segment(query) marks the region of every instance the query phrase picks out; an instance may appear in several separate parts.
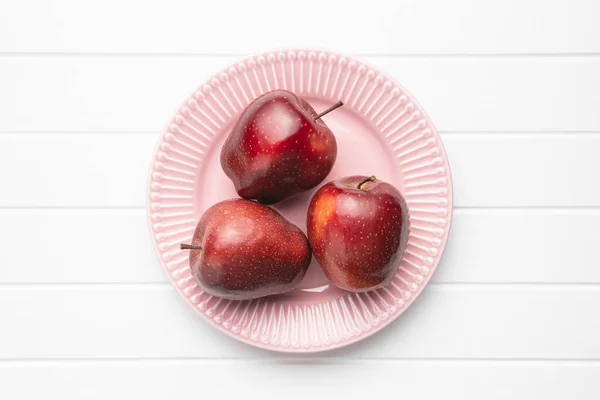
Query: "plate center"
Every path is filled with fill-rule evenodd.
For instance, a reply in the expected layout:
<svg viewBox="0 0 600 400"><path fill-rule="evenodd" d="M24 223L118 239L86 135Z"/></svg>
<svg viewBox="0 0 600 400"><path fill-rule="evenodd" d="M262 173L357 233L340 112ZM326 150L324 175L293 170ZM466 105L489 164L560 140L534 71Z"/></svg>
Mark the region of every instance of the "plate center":
<svg viewBox="0 0 600 400"><path fill-rule="evenodd" d="M334 134L338 145L338 157L331 172L321 185L313 190L302 193L272 206L306 233L306 214L311 198L319 187L330 181L351 175L373 175L402 189L403 185L395 159L378 132L346 105L323 118ZM209 148L203 161L199 168L198 178L196 182L193 200L195 214L199 218L207 208L222 200L238 197L231 181L225 174L220 165L220 152L224 142L235 121L231 120L220 132ZM304 299L311 302L318 302L322 296L339 295L339 290L330 286L314 257L306 276L299 287L284 297L291 298L295 301ZM319 112L327 108L332 104L329 100L308 96L304 98Z"/></svg>

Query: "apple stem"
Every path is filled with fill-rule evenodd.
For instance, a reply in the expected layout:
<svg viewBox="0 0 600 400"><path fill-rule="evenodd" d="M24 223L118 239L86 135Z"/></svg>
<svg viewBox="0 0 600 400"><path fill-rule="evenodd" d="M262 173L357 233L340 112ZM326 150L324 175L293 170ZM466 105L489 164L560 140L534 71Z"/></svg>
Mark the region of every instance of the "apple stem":
<svg viewBox="0 0 600 400"><path fill-rule="evenodd" d="M319 119L330 112L344 105L342 101L339 101L327 109L323 111L314 118L315 121Z"/></svg>
<svg viewBox="0 0 600 400"><path fill-rule="evenodd" d="M184 244L180 244L180 249L183 250L189 249L194 250L200 250L203 248L200 246L196 245Z"/></svg>
<svg viewBox="0 0 600 400"><path fill-rule="evenodd" d="M373 182L377 179L376 178L375 176L370 176L362 181L357 185L357 189L361 189L364 184L368 182Z"/></svg>

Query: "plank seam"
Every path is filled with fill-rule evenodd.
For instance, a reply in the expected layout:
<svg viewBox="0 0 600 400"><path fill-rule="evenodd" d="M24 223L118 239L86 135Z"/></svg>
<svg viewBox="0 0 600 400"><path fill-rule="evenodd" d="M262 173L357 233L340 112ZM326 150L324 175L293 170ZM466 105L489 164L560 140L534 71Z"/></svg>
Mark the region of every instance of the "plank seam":
<svg viewBox="0 0 600 400"><path fill-rule="evenodd" d="M600 58L600 52L549 52L527 53L358 53L344 52L345 55L353 57L419 59L470 59L493 58ZM0 58L25 57L29 57L33 58L38 57L76 57L136 57L145 58L149 57L192 58L209 58L246 57L257 52L239 53L211 53L189 52L53 52L31 51L4 51L0 53ZM277 49L271 51L277 53Z"/></svg>
<svg viewBox="0 0 600 400"><path fill-rule="evenodd" d="M111 358L8 358L0 359L0 367L5 366L17 365L24 366L32 364L45 364L52 365L73 363L78 364L106 364L119 363L123 364L156 363L160 364L175 363L187 364L208 362L213 363L219 363L274 364L284 364L311 363L320 364L324 362L334 364L351 364L367 362L405 363L414 364L452 364L456 363L475 364L525 364L554 365L558 364L578 366L600 366L600 359L564 358L453 358L425 357L421 358L411 357L406 358L402 357L396 358L353 357L349 356L341 357L320 357L296 355L286 356L273 354L271 358L265 357L151 357Z"/></svg>
<svg viewBox="0 0 600 400"><path fill-rule="evenodd" d="M175 289L169 281L163 281L161 282L153 281L151 282L0 282L0 290L42 290L46 289L55 290L74 290L83 289L87 290L94 289L108 290L112 289L117 290L173 290L175 293ZM426 288L454 289L468 289L505 290L509 289L528 290L579 290L584 289L596 291L600 290L600 282L473 282L461 281L439 282L432 281L427 284Z"/></svg>

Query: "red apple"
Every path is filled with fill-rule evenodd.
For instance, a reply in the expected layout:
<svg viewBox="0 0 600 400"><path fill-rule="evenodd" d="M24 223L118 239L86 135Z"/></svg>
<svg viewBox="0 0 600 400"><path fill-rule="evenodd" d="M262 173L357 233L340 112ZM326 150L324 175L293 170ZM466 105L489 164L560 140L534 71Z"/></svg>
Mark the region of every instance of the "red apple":
<svg viewBox="0 0 600 400"><path fill-rule="evenodd" d="M306 237L303 232L273 209L253 201L241 199L233 199L220 202L212 206L203 214L196 227L191 244L182 244L181 249L190 249L189 262L193 276L204 291L223 298L240 300L249 299L288 292L295 288L303 278L311 260L311 251Z"/></svg>
<svg viewBox="0 0 600 400"><path fill-rule="evenodd" d="M374 177L350 176L328 183L319 189L312 198L307 215L308 238L314 254L326 276L335 286L349 291L358 292L372 290L387 285L395 274L404 252L408 240L409 220L407 204L402 194L393 186Z"/></svg>
<svg viewBox="0 0 600 400"><path fill-rule="evenodd" d="M220 159L223 170L232 181L239 196L246 199L254 199L265 204L272 204L301 192L313 188L324 180L331 170L337 157L337 144L333 134L320 117L343 104L339 103L319 114L302 98L288 91L276 90L267 93L254 100L242 113L232 129L222 148Z"/></svg>

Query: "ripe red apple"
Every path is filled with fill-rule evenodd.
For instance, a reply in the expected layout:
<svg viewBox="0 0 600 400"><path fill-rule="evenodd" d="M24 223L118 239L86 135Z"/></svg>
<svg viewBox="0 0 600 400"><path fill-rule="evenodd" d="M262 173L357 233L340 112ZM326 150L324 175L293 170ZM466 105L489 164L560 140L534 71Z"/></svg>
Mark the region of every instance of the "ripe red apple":
<svg viewBox="0 0 600 400"><path fill-rule="evenodd" d="M326 184L315 193L309 207L307 219L309 241L315 256L326 276L335 286L349 291L358 292L372 290L387 285L396 272L408 240L409 220L407 204L402 194L393 186L374 177L350 176Z"/></svg>
<svg viewBox="0 0 600 400"><path fill-rule="evenodd" d="M331 170L337 157L337 145L334 135L320 117L342 105L340 101L319 115L305 100L291 92L283 90L275 90L262 95L252 102L242 113L232 129L222 148L220 159L223 170L232 181L239 196L246 199L254 199L265 204L272 204L298 193L313 188L324 180Z"/></svg>
<svg viewBox="0 0 600 400"><path fill-rule="evenodd" d="M306 237L302 231L273 209L253 201L241 199L230 199L218 203L212 206L203 214L196 227L191 244L182 244L181 249L190 249L189 261L193 276L204 291L223 298L240 300L256 298L290 291L298 285L304 276L311 260L311 251Z"/></svg>

